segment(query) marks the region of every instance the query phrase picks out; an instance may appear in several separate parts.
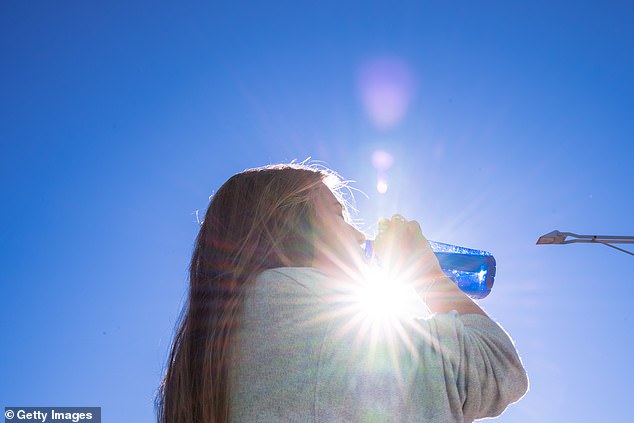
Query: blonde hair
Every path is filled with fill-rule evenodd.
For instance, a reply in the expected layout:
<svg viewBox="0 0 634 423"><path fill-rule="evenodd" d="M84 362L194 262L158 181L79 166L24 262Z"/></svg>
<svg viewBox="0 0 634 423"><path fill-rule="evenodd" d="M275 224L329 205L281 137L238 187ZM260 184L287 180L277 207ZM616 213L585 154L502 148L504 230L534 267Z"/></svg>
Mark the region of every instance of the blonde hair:
<svg viewBox="0 0 634 423"><path fill-rule="evenodd" d="M171 349L165 375L156 398L157 417L160 423L225 423L229 421L229 370L231 363L231 348L239 321L239 316L245 289L261 271L271 268L290 266L310 266L314 256L313 238L315 213L314 201L318 186L325 184L342 201L340 189L346 184L337 174L327 168L311 166L301 163L268 166L247 170L231 177L212 198L197 238L190 266L188 300L182 311Z"/></svg>

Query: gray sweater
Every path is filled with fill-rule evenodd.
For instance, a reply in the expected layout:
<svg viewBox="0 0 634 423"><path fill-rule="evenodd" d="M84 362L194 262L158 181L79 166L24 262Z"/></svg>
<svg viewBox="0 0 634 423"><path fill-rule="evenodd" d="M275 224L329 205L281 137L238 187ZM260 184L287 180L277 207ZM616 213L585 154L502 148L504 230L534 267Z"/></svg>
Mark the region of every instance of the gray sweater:
<svg viewBox="0 0 634 423"><path fill-rule="evenodd" d="M267 422L470 422L477 418L498 416L511 403L522 397L528 388L527 376L510 338L498 324L481 315L437 314L425 319L384 318L372 320L362 313L348 285L335 281L314 268L277 268L261 273L246 295L238 337L234 349L235 362L230 371L231 421L235 423Z"/></svg>

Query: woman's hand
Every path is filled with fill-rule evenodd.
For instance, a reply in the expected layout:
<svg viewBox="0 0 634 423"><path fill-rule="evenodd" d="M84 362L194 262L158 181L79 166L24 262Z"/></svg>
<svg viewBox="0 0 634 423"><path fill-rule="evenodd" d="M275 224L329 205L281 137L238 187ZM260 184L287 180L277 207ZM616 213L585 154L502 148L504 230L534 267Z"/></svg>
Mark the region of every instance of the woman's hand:
<svg viewBox="0 0 634 423"><path fill-rule="evenodd" d="M393 277L404 282L412 282L416 291L432 313L446 313L454 310L461 314L480 314L486 316L485 312L467 296L444 274L434 253L416 221L409 221L397 214L390 219L382 219L379 223L379 233L375 240L374 247L383 268L387 270Z"/></svg>
<svg viewBox="0 0 634 423"><path fill-rule="evenodd" d="M396 213L391 219L381 219L378 224L378 235L375 240L374 247L383 267L400 279L416 281L436 279L444 276L437 259L427 240L422 233L420 226L417 221L409 221Z"/></svg>

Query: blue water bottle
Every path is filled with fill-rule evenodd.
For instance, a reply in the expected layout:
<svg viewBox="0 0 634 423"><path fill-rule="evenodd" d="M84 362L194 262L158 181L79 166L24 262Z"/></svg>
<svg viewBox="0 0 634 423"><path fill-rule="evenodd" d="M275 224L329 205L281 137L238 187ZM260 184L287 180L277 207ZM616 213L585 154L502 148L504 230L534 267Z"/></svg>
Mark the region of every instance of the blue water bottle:
<svg viewBox="0 0 634 423"><path fill-rule="evenodd" d="M496 269L496 261L492 254L488 252L432 241L428 241L440 264L442 270L465 294L474 299L480 299L485 297L490 293L493 286ZM368 240L365 244L365 253L368 258L374 257L373 241Z"/></svg>

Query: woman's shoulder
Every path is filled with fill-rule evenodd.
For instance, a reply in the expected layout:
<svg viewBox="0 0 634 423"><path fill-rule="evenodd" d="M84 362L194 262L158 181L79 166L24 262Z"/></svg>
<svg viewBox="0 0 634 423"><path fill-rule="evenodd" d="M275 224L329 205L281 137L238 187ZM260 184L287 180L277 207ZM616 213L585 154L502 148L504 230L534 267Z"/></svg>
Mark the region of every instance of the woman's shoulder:
<svg viewBox="0 0 634 423"><path fill-rule="evenodd" d="M308 267L281 267L266 270L257 275L253 288L261 295L266 294L277 296L299 295L304 296L321 296L324 290L330 283L330 278L324 273L316 268Z"/></svg>
<svg viewBox="0 0 634 423"><path fill-rule="evenodd" d="M262 271L245 290L244 305L242 319L248 327L250 323L257 326L258 330L264 330L263 325L285 325L308 315L314 315L321 312L327 306L325 298L320 287L328 277L315 268L277 268Z"/></svg>
<svg viewBox="0 0 634 423"><path fill-rule="evenodd" d="M306 279L327 279L327 275L316 268L310 267L279 267L262 271L257 277L256 280L260 281L265 280L279 280L284 279L294 281L300 281Z"/></svg>

